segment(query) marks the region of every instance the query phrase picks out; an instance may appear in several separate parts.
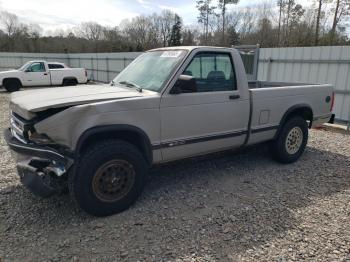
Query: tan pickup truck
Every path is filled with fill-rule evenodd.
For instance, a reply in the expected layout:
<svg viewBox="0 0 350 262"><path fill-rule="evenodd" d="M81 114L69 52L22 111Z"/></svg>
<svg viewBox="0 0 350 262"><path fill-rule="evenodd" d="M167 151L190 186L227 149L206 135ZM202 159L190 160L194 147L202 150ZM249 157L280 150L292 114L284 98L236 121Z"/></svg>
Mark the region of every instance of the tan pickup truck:
<svg viewBox="0 0 350 262"><path fill-rule="evenodd" d="M256 81L248 83L243 63L238 50L227 48L199 47L180 47L151 50L141 55L113 80L110 85L99 85L76 88L45 89L15 92L11 98L11 127L4 132L9 147L18 154L18 172L24 184L36 194L44 196L68 188L72 196L83 210L93 215L102 216L120 212L128 208L139 196L143 188L147 172L152 165L219 151L238 148L263 142L269 142L272 155L276 160L285 163L295 162L302 154L308 141L308 128L326 122L330 119L334 100L333 89L331 85L263 82Z"/></svg>

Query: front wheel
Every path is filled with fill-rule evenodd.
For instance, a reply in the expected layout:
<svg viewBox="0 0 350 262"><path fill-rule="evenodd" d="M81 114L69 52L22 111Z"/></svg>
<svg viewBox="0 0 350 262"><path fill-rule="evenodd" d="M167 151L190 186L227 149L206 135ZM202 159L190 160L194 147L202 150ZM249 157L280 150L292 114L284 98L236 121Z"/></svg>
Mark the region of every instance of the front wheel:
<svg viewBox="0 0 350 262"><path fill-rule="evenodd" d="M280 132L278 136L275 140L271 142L270 147L270 151L274 159L282 163L290 163L294 162L300 158L304 151L308 140L308 127L307 123L305 119L299 116L296 116L291 118L285 123Z"/></svg>
<svg viewBox="0 0 350 262"><path fill-rule="evenodd" d="M15 79L8 79L10 80L5 80L4 83L4 88L5 88L7 92L12 92L19 91L21 87L21 82L19 80Z"/></svg>
<svg viewBox="0 0 350 262"><path fill-rule="evenodd" d="M127 142L119 140L107 140L98 143L88 149L75 166L75 171L70 174L69 181L69 188L71 194L81 208L88 213L97 216L105 216L121 212L131 206L136 200L142 191L146 174L148 169L147 163L139 150L133 145Z"/></svg>

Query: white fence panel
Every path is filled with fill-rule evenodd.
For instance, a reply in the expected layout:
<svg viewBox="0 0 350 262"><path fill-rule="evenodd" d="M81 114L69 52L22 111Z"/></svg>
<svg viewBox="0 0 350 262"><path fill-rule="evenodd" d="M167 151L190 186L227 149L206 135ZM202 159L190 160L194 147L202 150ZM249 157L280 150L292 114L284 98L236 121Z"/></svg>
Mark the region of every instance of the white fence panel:
<svg viewBox="0 0 350 262"><path fill-rule="evenodd" d="M333 46L331 47L308 47L286 48L268 48L260 49L260 54L258 68L258 80L290 82L311 83L332 84L335 88L335 103L334 112L338 120L350 122L350 85L349 81L350 65L350 47L346 46L341 46L337 47Z"/></svg>
<svg viewBox="0 0 350 262"><path fill-rule="evenodd" d="M32 60L46 60L51 61L62 62L68 64L68 58L66 54L46 53L17 53L5 52L1 52L0 55L0 71L1 71L18 68L24 64L25 63Z"/></svg>
<svg viewBox="0 0 350 262"><path fill-rule="evenodd" d="M109 82L137 57L142 53L138 52L124 52L122 53L98 53L76 54L69 54L69 62L72 67L83 67L87 69L89 79L97 81L105 82Z"/></svg>

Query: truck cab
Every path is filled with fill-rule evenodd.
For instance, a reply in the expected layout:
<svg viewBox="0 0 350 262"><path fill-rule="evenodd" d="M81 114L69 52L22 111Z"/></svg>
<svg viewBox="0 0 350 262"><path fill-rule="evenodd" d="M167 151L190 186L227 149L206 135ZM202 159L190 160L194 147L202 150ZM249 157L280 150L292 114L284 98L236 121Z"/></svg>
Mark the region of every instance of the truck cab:
<svg viewBox="0 0 350 262"><path fill-rule="evenodd" d="M19 69L19 71L23 72L22 77L22 85L27 86L47 86L51 85L48 64L43 61L31 61L24 65Z"/></svg>

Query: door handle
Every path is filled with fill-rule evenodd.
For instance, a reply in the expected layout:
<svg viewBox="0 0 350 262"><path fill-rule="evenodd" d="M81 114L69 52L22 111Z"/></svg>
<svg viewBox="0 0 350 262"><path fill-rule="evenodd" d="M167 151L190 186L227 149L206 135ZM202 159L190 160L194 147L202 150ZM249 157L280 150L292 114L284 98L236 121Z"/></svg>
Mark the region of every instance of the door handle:
<svg viewBox="0 0 350 262"><path fill-rule="evenodd" d="M44 75L48 75L48 73L44 73Z"/></svg>
<svg viewBox="0 0 350 262"><path fill-rule="evenodd" d="M239 99L240 97L240 95L231 95L230 94L229 99L234 100L235 99Z"/></svg>

